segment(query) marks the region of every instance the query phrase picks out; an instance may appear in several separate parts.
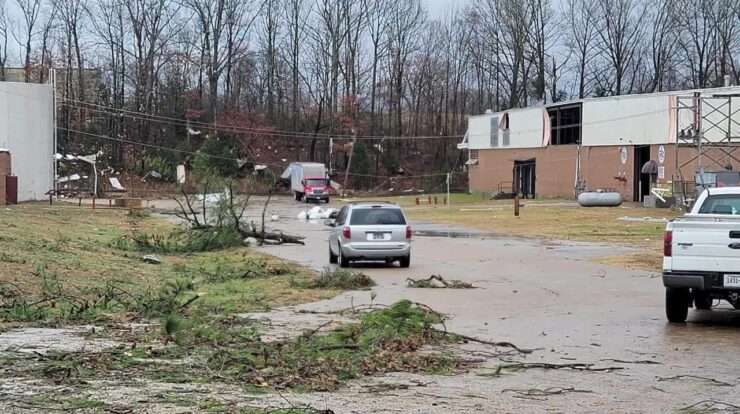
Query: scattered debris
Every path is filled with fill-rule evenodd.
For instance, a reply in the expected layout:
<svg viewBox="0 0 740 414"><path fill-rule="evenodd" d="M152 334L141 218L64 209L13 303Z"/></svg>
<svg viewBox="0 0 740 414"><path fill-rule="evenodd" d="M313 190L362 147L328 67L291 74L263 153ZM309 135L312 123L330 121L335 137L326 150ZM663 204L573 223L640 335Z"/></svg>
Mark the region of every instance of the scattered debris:
<svg viewBox="0 0 740 414"><path fill-rule="evenodd" d="M253 237L248 237L244 239L243 244L247 247L254 247L259 245L259 240Z"/></svg>
<svg viewBox="0 0 740 414"><path fill-rule="evenodd" d="M732 387L735 385L726 382L720 381L716 379L707 377L692 375L677 375L670 377L664 377L658 378L659 382L665 381L669 381L681 379L696 379L706 381L711 385L718 386L727 386Z"/></svg>
<svg viewBox="0 0 740 414"><path fill-rule="evenodd" d="M320 206L316 206L307 211L302 211L295 217L299 220L313 220L330 219L333 214L338 213L339 209L332 208L322 209Z"/></svg>
<svg viewBox="0 0 740 414"><path fill-rule="evenodd" d="M271 222L278 222L280 220L280 216L278 215L272 215L270 219Z"/></svg>
<svg viewBox="0 0 740 414"><path fill-rule="evenodd" d="M153 264L161 264L161 261L157 256L153 255L144 255L146 256L142 256L140 260L146 263Z"/></svg>
<svg viewBox="0 0 740 414"><path fill-rule="evenodd" d="M636 364L657 365L661 364L663 363L657 361L651 360L628 360L614 359L609 358L605 359L601 359L600 361L605 362L610 362L626 364Z"/></svg>
<svg viewBox="0 0 740 414"><path fill-rule="evenodd" d="M411 288L439 288L462 289L471 289L476 288L473 284L459 280L446 280L440 275L431 275L429 278L416 280L411 278L406 278L407 286Z"/></svg>
<svg viewBox="0 0 740 414"><path fill-rule="evenodd" d="M536 363L514 362L512 363L504 364L497 366L497 373L501 370L515 371L531 369L543 369L547 370L560 369L569 369L581 371L603 372L607 372L615 370L621 370L625 368L621 367L595 367L594 364L580 363L559 364L549 363Z"/></svg>
<svg viewBox="0 0 740 414"><path fill-rule="evenodd" d="M583 390L572 387L565 388L563 387L551 387L544 389L504 389L500 392L505 393L507 392L512 393L516 393L515 397L520 398L543 397L554 395L560 395L568 393L593 393L589 390Z"/></svg>
<svg viewBox="0 0 740 414"><path fill-rule="evenodd" d="M723 411L728 412L736 412L740 411L740 406L738 405L723 402L711 400L704 400L682 408L679 411L686 412L696 413L719 412Z"/></svg>
<svg viewBox="0 0 740 414"><path fill-rule="evenodd" d="M335 289L352 290L367 289L376 285L375 281L364 273L360 272L343 269L338 269L324 268L320 275L307 281L303 281L295 279L291 281L291 285L298 288L317 289Z"/></svg>

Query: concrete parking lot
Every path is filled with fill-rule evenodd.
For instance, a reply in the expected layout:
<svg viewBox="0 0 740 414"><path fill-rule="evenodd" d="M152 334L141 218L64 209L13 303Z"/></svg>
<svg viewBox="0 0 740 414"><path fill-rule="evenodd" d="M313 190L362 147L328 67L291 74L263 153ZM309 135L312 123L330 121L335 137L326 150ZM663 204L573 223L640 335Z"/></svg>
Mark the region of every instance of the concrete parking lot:
<svg viewBox="0 0 740 414"><path fill-rule="evenodd" d="M458 333L484 339L509 342L537 351L525 357L512 355L511 360L560 364L583 363L614 370L593 372L564 369L551 370L533 369L496 376L488 375L503 359L494 357L473 372L449 377L423 377L425 387L411 387L356 398L365 381L390 381L387 377L358 381L339 393L295 395L301 401L343 412L667 412L689 407L700 411L705 408L738 411L737 368L734 355L740 336L740 314L725 303L711 311L692 311L686 325L667 324L663 308L664 291L659 274L593 263L590 259L630 251L626 247L528 238L514 238L433 223L411 222L415 233L410 270L382 264L356 264L352 267L371 276L378 284L373 295L367 291L345 293L333 299L295 307L290 310L332 311L371 302L388 304L403 298L422 303L448 315L447 329ZM306 237L306 246L263 247L263 251L320 270L328 265L327 228L320 222L298 221L295 215L311 206L281 198L270 205L269 214L282 217L273 227ZM478 289L414 289L406 287L406 278L425 278L433 274L473 283ZM416 376L404 374L393 380L408 379Z"/></svg>

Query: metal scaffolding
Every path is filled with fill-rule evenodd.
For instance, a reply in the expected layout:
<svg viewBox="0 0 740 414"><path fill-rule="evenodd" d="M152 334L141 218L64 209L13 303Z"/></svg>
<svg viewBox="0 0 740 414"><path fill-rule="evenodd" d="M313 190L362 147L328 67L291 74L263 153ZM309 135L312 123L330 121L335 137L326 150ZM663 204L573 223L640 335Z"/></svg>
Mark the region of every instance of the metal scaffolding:
<svg viewBox="0 0 740 414"><path fill-rule="evenodd" d="M735 99L735 107L733 107L733 98L740 98L740 94L721 94L703 95L698 92L691 96L676 96L676 132L674 192L678 206L688 206L694 197L693 188L687 189L686 183L695 181L693 176L689 181L682 176L681 169L688 165L696 162L696 173L702 173L710 171L731 171L740 167L740 158L734 154L740 147L740 100ZM682 162L679 155L681 148L691 148L695 151L688 160ZM705 183L699 182L694 184L705 188Z"/></svg>

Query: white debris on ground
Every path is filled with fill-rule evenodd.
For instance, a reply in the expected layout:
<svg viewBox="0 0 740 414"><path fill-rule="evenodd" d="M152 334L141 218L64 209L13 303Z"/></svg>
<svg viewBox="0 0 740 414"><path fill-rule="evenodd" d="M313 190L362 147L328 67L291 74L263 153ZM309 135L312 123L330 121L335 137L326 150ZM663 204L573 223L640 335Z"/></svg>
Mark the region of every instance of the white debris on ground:
<svg viewBox="0 0 740 414"><path fill-rule="evenodd" d="M29 328L13 330L0 334L0 351L9 351L45 353L49 351L66 352L74 352L83 350L94 352L109 348L115 347L119 344L110 340L88 339L81 335L90 329L82 327L75 329Z"/></svg>
<svg viewBox="0 0 740 414"><path fill-rule="evenodd" d="M204 194L200 194L196 197L198 201L204 201L204 199L206 203L217 203L224 199L228 198L229 190L227 189L223 189L225 190L221 193Z"/></svg>
<svg viewBox="0 0 740 414"><path fill-rule="evenodd" d="M300 212L296 217L299 220L312 220L329 219L332 213L336 213L340 210L333 208L322 209L320 206L315 206L309 210Z"/></svg>
<svg viewBox="0 0 740 414"><path fill-rule="evenodd" d="M660 218L644 217L640 217L622 216L624 217L619 217L615 220L631 222L638 222L659 223L664 223L668 222L668 218Z"/></svg>
<svg viewBox="0 0 740 414"><path fill-rule="evenodd" d="M270 222L278 222L280 220L280 216L278 215L272 215L270 220L272 221Z"/></svg>
<svg viewBox="0 0 740 414"><path fill-rule="evenodd" d="M252 237L249 237L243 240L243 244L247 247L253 247L258 246L259 242L256 238Z"/></svg>
<svg viewBox="0 0 740 414"><path fill-rule="evenodd" d="M140 260L143 262L151 264L159 264L162 262L161 261L157 256L153 255L144 255L146 256L142 256Z"/></svg>

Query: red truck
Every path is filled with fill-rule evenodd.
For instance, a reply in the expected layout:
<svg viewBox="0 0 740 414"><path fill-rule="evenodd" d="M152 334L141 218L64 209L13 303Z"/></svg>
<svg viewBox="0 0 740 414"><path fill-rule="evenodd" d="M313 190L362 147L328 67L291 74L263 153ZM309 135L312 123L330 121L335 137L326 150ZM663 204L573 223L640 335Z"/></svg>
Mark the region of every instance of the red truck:
<svg viewBox="0 0 740 414"><path fill-rule="evenodd" d="M315 201L324 201L329 204L330 198L330 182L327 177L325 165L320 163L309 163L298 162L290 164L281 177L284 179L290 179L291 183L291 188L297 201L302 201L306 202Z"/></svg>

